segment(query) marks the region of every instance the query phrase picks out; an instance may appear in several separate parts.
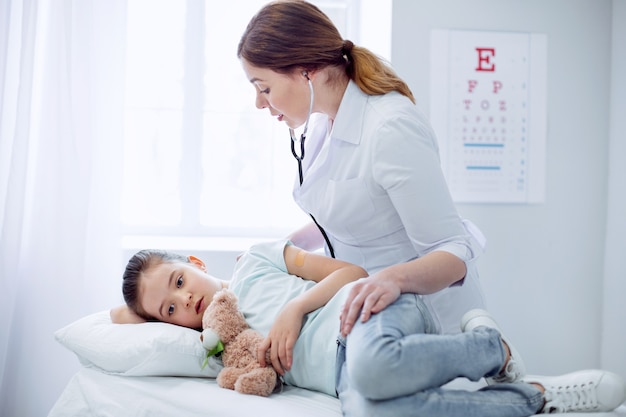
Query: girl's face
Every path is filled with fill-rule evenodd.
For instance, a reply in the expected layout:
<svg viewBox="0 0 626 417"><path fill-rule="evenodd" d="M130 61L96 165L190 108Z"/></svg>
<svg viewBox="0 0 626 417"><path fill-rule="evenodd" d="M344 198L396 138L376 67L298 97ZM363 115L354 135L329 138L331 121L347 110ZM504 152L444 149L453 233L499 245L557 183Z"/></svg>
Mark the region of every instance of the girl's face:
<svg viewBox="0 0 626 417"><path fill-rule="evenodd" d="M157 320L186 327L198 329L202 327L202 319L204 311L213 298L214 293L222 288L222 282L208 275L203 262L193 257L190 263L178 262L174 263L166 262L158 264L143 272L140 283L139 292L139 303L146 312Z"/></svg>
<svg viewBox="0 0 626 417"><path fill-rule="evenodd" d="M242 58L241 62L246 76L255 87L256 91L256 107L260 109L268 108L272 116L275 116L279 122L284 121L288 127L295 129L305 123L308 114L310 103L310 92L307 78L301 73L297 72L291 75L282 74L269 69L255 67Z"/></svg>

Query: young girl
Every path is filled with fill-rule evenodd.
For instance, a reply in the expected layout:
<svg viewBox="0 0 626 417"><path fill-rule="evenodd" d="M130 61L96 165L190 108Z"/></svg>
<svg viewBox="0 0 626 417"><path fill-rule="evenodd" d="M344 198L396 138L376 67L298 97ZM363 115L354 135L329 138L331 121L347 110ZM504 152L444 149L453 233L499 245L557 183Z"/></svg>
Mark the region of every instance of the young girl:
<svg viewBox="0 0 626 417"><path fill-rule="evenodd" d="M586 371L555 378L539 377L528 382L493 384L474 392L440 388L446 383L461 375L472 380L505 374L510 357L507 346L490 317L483 312L469 312L464 328L466 333L451 335L435 335L436 327L420 295L404 293L388 307L365 322L359 321L346 337L339 335L340 315L349 290L357 280L368 275L362 268L345 262L308 252L294 246L288 240L255 245L238 260L231 281L223 281L209 275L203 262L193 256L187 258L164 251L140 251L129 261L124 275L123 290L127 306L111 310L115 322L157 320L200 329L202 316L216 291L228 287L238 296L240 308L251 327L268 336L257 352L262 366L268 349L272 364L286 383L339 396L346 416L408 416L421 415L444 416L529 416L541 411L605 411L617 407L624 399L624 384L615 374L599 371Z"/></svg>
<svg viewBox="0 0 626 417"><path fill-rule="evenodd" d="M283 241L254 246L237 261L232 280L224 281L209 275L203 262L195 257L185 257L169 252L150 250L137 252L129 261L124 275L123 292L128 308L115 309L115 321L129 322L156 320L199 329L204 311L218 290L228 287L238 296L240 308L251 327L268 336L260 349L264 360L266 351L270 350L273 365L287 383L335 395L335 376L334 358L336 354L339 317L339 310L348 284L368 275L363 269L352 264L305 251ZM313 363L317 364L314 369L309 366Z"/></svg>

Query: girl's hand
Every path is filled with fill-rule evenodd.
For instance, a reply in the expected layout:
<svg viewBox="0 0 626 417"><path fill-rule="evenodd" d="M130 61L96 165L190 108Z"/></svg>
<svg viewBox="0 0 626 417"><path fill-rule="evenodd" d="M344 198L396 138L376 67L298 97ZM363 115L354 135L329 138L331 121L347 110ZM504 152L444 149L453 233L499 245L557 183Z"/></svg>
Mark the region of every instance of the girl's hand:
<svg viewBox="0 0 626 417"><path fill-rule="evenodd" d="M353 285L347 298L340 315L340 328L342 336L346 337L353 327L359 317L362 322L366 322L370 318L372 314L378 313L398 299L401 293L400 287L394 282L390 280L383 279L379 273L370 277L361 279Z"/></svg>
<svg viewBox="0 0 626 417"><path fill-rule="evenodd" d="M110 316L113 323L120 324L128 324L143 323L147 321L135 313L126 305L121 305L110 310Z"/></svg>
<svg viewBox="0 0 626 417"><path fill-rule="evenodd" d="M267 365L266 355L269 349L269 358L272 365L276 372L281 375L290 370L293 363L293 350L301 329L304 315L295 303L288 303L278 316L268 335L258 347L257 356L258 363L263 367Z"/></svg>

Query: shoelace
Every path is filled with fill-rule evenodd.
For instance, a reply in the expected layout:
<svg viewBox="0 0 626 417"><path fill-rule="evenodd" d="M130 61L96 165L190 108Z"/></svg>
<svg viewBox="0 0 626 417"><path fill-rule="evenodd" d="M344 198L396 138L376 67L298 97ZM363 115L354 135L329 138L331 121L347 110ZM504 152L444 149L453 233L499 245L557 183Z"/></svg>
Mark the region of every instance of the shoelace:
<svg viewBox="0 0 626 417"><path fill-rule="evenodd" d="M596 394L595 384L590 381L579 385L565 386L554 386L547 388L545 393L546 403L544 407L544 413L562 413L572 411L592 411L596 409L598 405Z"/></svg>

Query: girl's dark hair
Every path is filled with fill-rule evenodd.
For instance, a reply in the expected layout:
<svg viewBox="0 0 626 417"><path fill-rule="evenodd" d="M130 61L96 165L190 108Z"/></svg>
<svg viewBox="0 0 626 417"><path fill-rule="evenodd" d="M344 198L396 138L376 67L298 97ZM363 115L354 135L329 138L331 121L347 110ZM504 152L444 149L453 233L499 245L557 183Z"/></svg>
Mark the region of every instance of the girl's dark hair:
<svg viewBox="0 0 626 417"><path fill-rule="evenodd" d="M238 45L237 57L245 59L253 66L270 69L281 74L288 74L301 69L312 71L328 67L344 68L345 73L364 93L372 95L380 95L393 91L401 93L415 103L414 97L408 86L385 61L364 47L360 47L347 40L343 40L338 30L329 18L318 7L303 0L279 0L267 4L251 19Z"/></svg>
<svg viewBox="0 0 626 417"><path fill-rule="evenodd" d="M146 249L138 252L130 258L126 266L123 276L123 281L122 290L125 302L130 309L145 320L154 321L155 319L145 312L138 300L140 281L142 274L153 267L163 263L190 262L187 258L181 255L163 250Z"/></svg>

